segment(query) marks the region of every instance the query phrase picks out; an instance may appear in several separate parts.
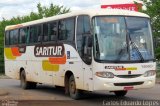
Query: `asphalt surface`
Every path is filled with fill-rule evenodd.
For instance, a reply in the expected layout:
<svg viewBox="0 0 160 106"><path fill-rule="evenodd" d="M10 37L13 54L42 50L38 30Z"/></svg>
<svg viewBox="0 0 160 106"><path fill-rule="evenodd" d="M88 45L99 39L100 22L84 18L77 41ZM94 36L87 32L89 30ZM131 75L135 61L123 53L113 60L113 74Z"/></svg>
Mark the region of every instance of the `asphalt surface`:
<svg viewBox="0 0 160 106"><path fill-rule="evenodd" d="M0 96L0 106L8 106L3 103L10 102L15 102L16 105L13 106L54 106L52 105L58 106L56 105L63 106L86 106L106 106L104 105L111 106L121 105L125 106L128 103L138 103L138 102L143 106L160 106L160 84L156 84L156 86L150 89L144 89L140 90L130 91L128 93L125 97L119 97L119 98L113 95L115 94L105 91L100 92L88 93L89 92L84 93L84 97L80 100L74 100L69 97L69 96L64 94L64 89L62 88L55 88L51 86L47 85L38 85L36 89L24 90L20 88L20 81L12 79L0 79L0 91L3 92L3 91L8 93L5 95ZM135 106L135 104L130 104L127 106Z"/></svg>

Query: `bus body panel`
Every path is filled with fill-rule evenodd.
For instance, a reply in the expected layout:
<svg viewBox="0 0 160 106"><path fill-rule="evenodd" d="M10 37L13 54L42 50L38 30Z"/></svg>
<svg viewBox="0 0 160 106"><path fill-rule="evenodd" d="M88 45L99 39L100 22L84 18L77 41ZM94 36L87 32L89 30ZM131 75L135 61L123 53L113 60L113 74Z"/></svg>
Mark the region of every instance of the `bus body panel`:
<svg viewBox="0 0 160 106"><path fill-rule="evenodd" d="M58 65L59 69L55 71L51 70L43 70L43 62L44 60L48 60L48 57L35 57L34 50L35 46L26 46L26 52L22 55L18 57L16 57L16 60L11 60L6 58L6 56L5 55L6 75L12 78L20 79L20 69L23 68L26 74L27 80L27 81L31 81L35 82L44 83L52 85L64 86L64 78L65 74L67 71L71 71L74 75L76 79L75 79L77 84L77 88L82 89L83 89L83 81L84 79L83 74L84 70L82 68L82 61L74 47L66 44L64 44L65 50L65 54L67 55L65 64L56 64L54 65ZM85 64L84 62L83 64ZM11 66L13 67L10 67Z"/></svg>

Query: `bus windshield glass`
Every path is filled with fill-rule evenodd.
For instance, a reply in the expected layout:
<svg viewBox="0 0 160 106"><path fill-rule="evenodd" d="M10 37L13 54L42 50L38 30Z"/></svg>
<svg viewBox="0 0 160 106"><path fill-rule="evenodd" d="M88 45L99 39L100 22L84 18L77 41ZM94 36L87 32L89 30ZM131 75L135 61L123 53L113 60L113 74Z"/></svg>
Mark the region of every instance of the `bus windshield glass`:
<svg viewBox="0 0 160 106"><path fill-rule="evenodd" d="M136 17L113 16L112 16L97 16L93 18L94 32L94 55L95 59L103 61L111 61L115 62L130 61L134 62L145 61L149 61L154 59L153 46L152 38L152 34L151 30L150 21L148 18Z"/></svg>

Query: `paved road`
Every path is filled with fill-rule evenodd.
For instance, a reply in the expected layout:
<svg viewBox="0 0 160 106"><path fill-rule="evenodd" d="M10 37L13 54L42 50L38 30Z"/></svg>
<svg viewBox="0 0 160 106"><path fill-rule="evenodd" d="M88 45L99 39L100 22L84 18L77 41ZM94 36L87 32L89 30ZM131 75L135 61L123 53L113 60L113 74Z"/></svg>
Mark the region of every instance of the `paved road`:
<svg viewBox="0 0 160 106"><path fill-rule="evenodd" d="M19 106L23 104L23 106L28 106L28 104L29 102L31 106L48 106L52 104L63 106L79 106L83 105L92 106L98 106L111 105L109 104L115 105L120 103L120 101L127 103L124 101L128 101L129 103L132 101L136 102L137 100L142 102L142 100L149 100L147 101L153 100L157 101L158 100L160 101L160 84L156 84L156 85L154 88L150 89L145 89L141 90L131 91L125 96L127 97L118 98L114 96L114 94L107 92L106 93L102 92L90 93L85 93L84 99L76 101L71 99L70 97L64 94L64 90L62 89L57 89L53 87L45 85L38 85L37 89L28 90L24 90L20 88L19 83L21 83L17 80L9 79L0 79L0 88L1 92L3 90L8 91L9 94L5 96L0 96L0 100L11 100L18 101ZM156 103L150 106L156 106L160 105L160 103L157 105L156 104L158 103L155 102ZM153 102L155 101L150 101ZM150 105L145 105L148 106Z"/></svg>

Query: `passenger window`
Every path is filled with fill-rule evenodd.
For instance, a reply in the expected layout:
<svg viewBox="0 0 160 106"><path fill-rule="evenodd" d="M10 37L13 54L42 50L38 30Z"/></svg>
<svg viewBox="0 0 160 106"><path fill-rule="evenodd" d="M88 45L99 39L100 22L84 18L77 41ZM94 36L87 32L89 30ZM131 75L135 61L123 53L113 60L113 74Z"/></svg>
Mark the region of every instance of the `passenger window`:
<svg viewBox="0 0 160 106"><path fill-rule="evenodd" d="M90 33L90 20L89 16L84 16L83 22L84 26L84 32L85 34Z"/></svg>
<svg viewBox="0 0 160 106"><path fill-rule="evenodd" d="M27 30L26 28L22 28L21 30L20 28L20 33L19 42L20 44L24 44L26 40Z"/></svg>
<svg viewBox="0 0 160 106"><path fill-rule="evenodd" d="M18 44L18 29L10 31L10 43L11 45Z"/></svg>
<svg viewBox="0 0 160 106"><path fill-rule="evenodd" d="M74 31L75 23L75 22L74 18L69 18L71 19L67 19L66 22L66 31L67 41L73 41L74 39L74 33L75 29Z"/></svg>
<svg viewBox="0 0 160 106"><path fill-rule="evenodd" d="M89 16L79 16L77 22L77 32L76 37L77 35L76 39L77 37L77 48L80 56L83 57L84 55L84 50L85 40L84 35L90 33L90 20Z"/></svg>
<svg viewBox="0 0 160 106"><path fill-rule="evenodd" d="M75 22L75 18L70 18L62 20L59 22L59 38L58 36L59 40L73 41L74 39L74 34Z"/></svg>
<svg viewBox="0 0 160 106"><path fill-rule="evenodd" d="M28 26L26 29L26 43L29 44L30 34L30 28Z"/></svg>
<svg viewBox="0 0 160 106"><path fill-rule="evenodd" d="M14 30L10 31L10 45L13 45L14 43L13 36L14 38L13 34L14 36L13 31Z"/></svg>
<svg viewBox="0 0 160 106"><path fill-rule="evenodd" d="M9 31L6 31L5 36L5 45L9 45Z"/></svg>
<svg viewBox="0 0 160 106"><path fill-rule="evenodd" d="M47 42L49 39L49 38L48 34L49 36L48 31L48 23L44 23L46 24L43 24L43 35L44 33L43 41Z"/></svg>
<svg viewBox="0 0 160 106"><path fill-rule="evenodd" d="M30 43L34 43L37 42L37 38L36 40L37 36L37 31L36 26L31 26L30 29L30 36L29 40L30 38Z"/></svg>
<svg viewBox="0 0 160 106"><path fill-rule="evenodd" d="M40 25L37 25L37 39L36 37L37 41L37 42L41 42L43 38L42 27L41 23Z"/></svg>
<svg viewBox="0 0 160 106"><path fill-rule="evenodd" d="M49 30L48 34L49 32L50 41L55 41L57 38L57 22L52 22L50 23L49 24L49 29L48 32Z"/></svg>
<svg viewBox="0 0 160 106"><path fill-rule="evenodd" d="M63 20L62 19L59 23L59 37L58 35L59 40L66 40L66 34L65 25L65 21Z"/></svg>

